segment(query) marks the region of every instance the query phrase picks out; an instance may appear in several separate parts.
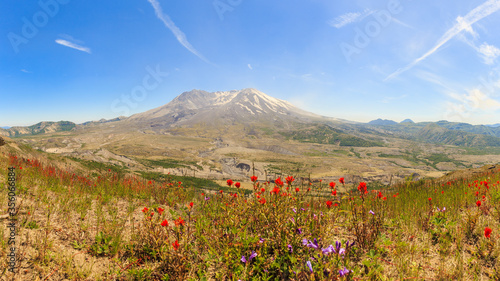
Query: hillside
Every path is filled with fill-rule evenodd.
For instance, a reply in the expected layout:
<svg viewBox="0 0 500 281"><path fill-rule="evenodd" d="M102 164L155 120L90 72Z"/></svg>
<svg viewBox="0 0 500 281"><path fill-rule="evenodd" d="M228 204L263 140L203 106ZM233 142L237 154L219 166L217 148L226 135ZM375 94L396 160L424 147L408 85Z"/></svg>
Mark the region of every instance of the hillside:
<svg viewBox="0 0 500 281"><path fill-rule="evenodd" d="M460 170L434 180L407 179L404 183L386 186L345 177L315 182L289 175L268 183L248 178L240 182L224 180L225 187L190 181L189 177L183 178L144 173L142 177L118 170L86 166L65 157L49 155L6 139L7 144L0 147L0 169L7 172L7 167L14 167L17 188L16 193L15 218L20 222L15 231L16 250L8 247L8 235L0 235L0 256L5 257L9 253L31 253L19 259L14 267L15 275L5 270L0 273L0 280L88 280L109 279L118 280L259 279L314 280L401 279L447 280L498 279L496 268L500 256L499 229L500 168L490 165L476 169ZM9 220L7 196L0 199L0 220ZM1 258L0 267L10 268L6 258ZM0 233L9 233L6 224L1 223ZM6 184L6 173L0 173L0 183Z"/></svg>
<svg viewBox="0 0 500 281"><path fill-rule="evenodd" d="M76 124L72 122L66 121L60 121L58 122L41 122L31 126L23 127L17 126L6 129L0 128L0 135L11 137L15 137L35 135L50 133L69 131L75 128Z"/></svg>

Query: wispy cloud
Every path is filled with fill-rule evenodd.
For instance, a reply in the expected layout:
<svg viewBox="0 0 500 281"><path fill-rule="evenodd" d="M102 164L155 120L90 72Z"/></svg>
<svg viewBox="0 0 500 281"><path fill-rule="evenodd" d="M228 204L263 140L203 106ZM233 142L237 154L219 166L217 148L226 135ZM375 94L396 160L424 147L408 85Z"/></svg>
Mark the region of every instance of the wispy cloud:
<svg viewBox="0 0 500 281"><path fill-rule="evenodd" d="M396 77L402 73L410 69L435 52L446 43L457 35L463 31L470 33L474 36L477 36L471 26L471 25L484 18L499 10L500 8L500 0L489 0L477 7L470 12L464 17L457 17L455 25L444 34L437 42L435 46L428 51L423 55L404 67L399 69L388 76L383 81L387 81Z"/></svg>
<svg viewBox="0 0 500 281"><path fill-rule="evenodd" d="M396 96L397 97L386 96L380 101L383 103L389 103L396 100L400 100L405 98L409 96L406 94L402 94L404 95Z"/></svg>
<svg viewBox="0 0 500 281"><path fill-rule="evenodd" d="M253 66L252 68L251 64L249 64L247 65L250 70L253 70Z"/></svg>
<svg viewBox="0 0 500 281"><path fill-rule="evenodd" d="M32 73L32 72L25 69L21 69L20 71L26 73Z"/></svg>
<svg viewBox="0 0 500 281"><path fill-rule="evenodd" d="M91 54L91 52L90 48L82 46L78 44L62 39L56 39L55 42L61 45L71 48Z"/></svg>
<svg viewBox="0 0 500 281"><path fill-rule="evenodd" d="M392 16L392 21L393 21L398 24L400 25L411 29L415 29L414 27L403 22L393 17Z"/></svg>
<svg viewBox="0 0 500 281"><path fill-rule="evenodd" d="M354 23L360 21L366 17L374 12L373 10L366 9L362 12L354 12L356 13L351 12L341 15L332 20L328 21L328 24L336 28L340 28L351 23Z"/></svg>
<svg viewBox="0 0 500 281"><path fill-rule="evenodd" d="M192 46L187 39L186 35L180 30L170 18L167 14L163 13L163 11L158 1L156 0L147 0L153 7L155 11L156 15L164 24L168 29L170 29L178 41L188 50L192 53L197 56L204 61L211 64L211 62L209 61Z"/></svg>
<svg viewBox="0 0 500 281"><path fill-rule="evenodd" d="M469 91L465 94L458 94L455 92L448 92L447 95L455 101L446 102L445 114L448 119L456 121L461 120L465 120L470 119L471 116L484 115L491 115L496 111L500 110L500 102L497 100L492 98L486 93L477 88Z"/></svg>
<svg viewBox="0 0 500 281"><path fill-rule="evenodd" d="M478 51L482 57L485 63L490 65L495 63L496 58L500 56L500 49L492 45L490 45L485 42L479 47Z"/></svg>

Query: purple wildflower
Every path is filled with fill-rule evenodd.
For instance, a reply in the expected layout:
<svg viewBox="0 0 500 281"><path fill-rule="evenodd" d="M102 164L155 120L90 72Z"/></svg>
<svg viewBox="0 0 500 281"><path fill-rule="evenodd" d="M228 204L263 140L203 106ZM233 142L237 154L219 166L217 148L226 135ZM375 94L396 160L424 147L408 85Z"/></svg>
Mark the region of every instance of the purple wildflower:
<svg viewBox="0 0 500 281"><path fill-rule="evenodd" d="M242 258L240 260L244 263L248 262L247 261L245 257L246 256L242 256Z"/></svg>
<svg viewBox="0 0 500 281"><path fill-rule="evenodd" d="M375 215L375 213L371 210L368 212L373 215Z"/></svg>
<svg viewBox="0 0 500 281"><path fill-rule="evenodd" d="M342 277L350 273L351 271L344 267L344 268L343 270L339 270L339 274L341 278Z"/></svg>
<svg viewBox="0 0 500 281"><path fill-rule="evenodd" d="M293 253L293 249L292 245L288 244L288 246L287 246L289 250L290 253Z"/></svg>
<svg viewBox="0 0 500 281"><path fill-rule="evenodd" d="M343 248L341 248L338 252L339 255L345 255L345 251L347 251Z"/></svg>
<svg viewBox="0 0 500 281"><path fill-rule="evenodd" d="M338 253L339 252L341 247L341 243L338 241L335 242L336 253Z"/></svg>
<svg viewBox="0 0 500 281"><path fill-rule="evenodd" d="M310 261L307 261L306 264L310 270L312 274L313 270L312 265Z"/></svg>
<svg viewBox="0 0 500 281"><path fill-rule="evenodd" d="M350 247L354 246L355 242L354 240L350 245L348 240L346 243L346 247L347 251Z"/></svg>
<svg viewBox="0 0 500 281"><path fill-rule="evenodd" d="M311 242L309 239L309 243L305 244L304 243L304 241L307 241L304 237L303 244L307 246L308 247L316 249L320 248L319 247L318 242L316 238L315 237L314 242Z"/></svg>
<svg viewBox="0 0 500 281"><path fill-rule="evenodd" d="M302 232L301 228L298 228L296 231L297 234L302 234Z"/></svg>
<svg viewBox="0 0 500 281"><path fill-rule="evenodd" d="M251 255L249 257L249 261L250 261L257 256L257 253L254 251L252 251Z"/></svg>
<svg viewBox="0 0 500 281"><path fill-rule="evenodd" d="M303 238L302 243L305 247L308 243L308 240L305 238Z"/></svg>
<svg viewBox="0 0 500 281"><path fill-rule="evenodd" d="M259 243L263 243L264 241L263 237L262 239L261 237L259 240Z"/></svg>
<svg viewBox="0 0 500 281"><path fill-rule="evenodd" d="M327 255L333 252L334 253L336 253L335 248L334 249L333 245L329 245L327 248L323 248L322 251L324 255Z"/></svg>

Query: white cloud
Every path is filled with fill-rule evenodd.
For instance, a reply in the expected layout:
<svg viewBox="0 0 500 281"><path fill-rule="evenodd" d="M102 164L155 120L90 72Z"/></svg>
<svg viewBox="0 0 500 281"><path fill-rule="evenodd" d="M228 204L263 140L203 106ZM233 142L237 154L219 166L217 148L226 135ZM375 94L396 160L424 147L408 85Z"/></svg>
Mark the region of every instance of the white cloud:
<svg viewBox="0 0 500 281"><path fill-rule="evenodd" d="M57 39L54 41L58 44L71 48L91 54L91 52L90 48L82 46L72 42L62 39Z"/></svg>
<svg viewBox="0 0 500 281"><path fill-rule="evenodd" d="M157 0L147 0L153 7L155 11L157 17L163 22L166 27L170 29L178 41L187 49L192 53L197 56L204 61L208 63L211 63L191 45L187 39L186 35L178 28L168 15L164 14L162 8Z"/></svg>
<svg viewBox="0 0 500 281"><path fill-rule="evenodd" d="M25 69L21 69L20 71L26 73L32 73L32 72Z"/></svg>
<svg viewBox="0 0 500 281"><path fill-rule="evenodd" d="M473 117L487 116L491 116L492 113L500 109L500 101L493 99L482 91L478 89L472 89L466 94L461 95L454 92L447 92L448 96L455 100L455 102L449 101L446 105L445 115L449 120L456 121L461 121L468 120Z"/></svg>
<svg viewBox="0 0 500 281"><path fill-rule="evenodd" d="M365 9L362 13L358 12L355 13L351 12L341 15L332 20L329 21L328 24L336 28L340 28L351 23L357 22L360 21L366 17L374 12L374 11L367 9Z"/></svg>
<svg viewBox="0 0 500 281"><path fill-rule="evenodd" d="M492 45L490 45L485 42L479 47L478 51L481 55L485 63L490 65L493 64L497 57L500 56L500 49Z"/></svg>
<svg viewBox="0 0 500 281"><path fill-rule="evenodd" d="M412 62L406 66L397 70L385 78L384 81L386 81L396 77L402 73L410 69L426 58L431 55L435 52L447 42L463 31L470 33L475 36L475 33L472 28L471 25L484 18L499 10L500 8L500 0L489 0L484 3L471 11L464 17L457 17L457 23L442 36L437 42L435 46L428 51L423 55Z"/></svg>
<svg viewBox="0 0 500 281"><path fill-rule="evenodd" d="M488 43L484 42L481 46L477 47L475 43L473 41L469 40L464 36L460 36L461 39L466 43L477 51L479 55L483 60L485 64L492 65L495 61L498 56L500 56L500 49L499 49L493 45L489 45Z"/></svg>
<svg viewBox="0 0 500 281"><path fill-rule="evenodd" d="M252 64L249 64L247 65L250 70L253 70L252 66L250 65Z"/></svg>
<svg viewBox="0 0 500 281"><path fill-rule="evenodd" d="M391 20L400 25L411 29L415 29L414 27L407 24L393 17L392 18Z"/></svg>
<svg viewBox="0 0 500 281"><path fill-rule="evenodd" d="M486 110L496 110L500 109L500 102L491 98L487 95L478 89L473 89L466 95L464 95L464 99L467 103L470 106L475 109Z"/></svg>

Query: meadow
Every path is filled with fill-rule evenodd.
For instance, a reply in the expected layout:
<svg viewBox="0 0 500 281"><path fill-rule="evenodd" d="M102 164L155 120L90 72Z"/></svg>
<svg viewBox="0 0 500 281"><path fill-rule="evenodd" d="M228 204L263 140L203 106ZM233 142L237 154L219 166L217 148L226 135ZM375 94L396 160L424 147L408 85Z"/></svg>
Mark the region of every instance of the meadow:
<svg viewBox="0 0 500 281"><path fill-rule="evenodd" d="M500 168L493 166L459 171L438 179L414 180L410 178L403 182L375 190L369 182L350 182L342 177L332 182L301 182L292 175L265 182L250 176L251 189L242 189L241 184L228 178L224 187L193 179L144 173L140 176L125 171L108 169L79 169L49 159L42 154L26 154L19 150L4 150L0 156L2 194L0 198L0 271L0 280L496 280L500 279L499 247L500 199ZM9 166L15 168L17 191L15 217L19 223L15 237L17 260L14 274L8 271L9 233L7 224L8 197L7 182Z"/></svg>

